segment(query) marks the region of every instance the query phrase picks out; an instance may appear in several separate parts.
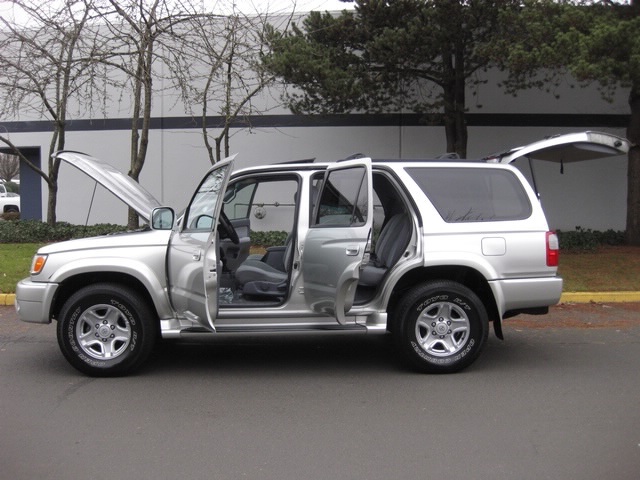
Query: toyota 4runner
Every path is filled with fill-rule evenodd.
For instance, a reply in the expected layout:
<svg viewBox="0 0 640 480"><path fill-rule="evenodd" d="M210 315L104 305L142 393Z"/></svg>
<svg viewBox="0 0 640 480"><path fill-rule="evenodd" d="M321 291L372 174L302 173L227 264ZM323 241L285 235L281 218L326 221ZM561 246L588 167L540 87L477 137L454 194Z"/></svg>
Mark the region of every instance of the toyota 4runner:
<svg viewBox="0 0 640 480"><path fill-rule="evenodd" d="M490 323L500 339L502 320L522 312L542 314L561 297L562 281L557 275L559 246L557 236L550 230L535 192L520 171L507 163L520 156L562 161L623 154L629 145L625 140L606 134L587 132L554 138L477 161L448 159L423 161L352 159L328 164L308 162L278 164L233 171L233 158L219 163L208 171L183 214L161 206L145 189L105 162L77 152L59 152L57 157L90 175L135 209L149 225L143 231L63 242L42 247L34 257L30 277L17 284L15 305L21 320L45 324L57 319L58 344L67 360L80 371L95 376L122 375L142 365L159 336L166 339L195 339L232 334L334 333L391 334L400 354L410 367L427 372L455 372L473 363L486 344ZM256 254L251 244L252 222L276 211L288 235L282 245Z"/></svg>

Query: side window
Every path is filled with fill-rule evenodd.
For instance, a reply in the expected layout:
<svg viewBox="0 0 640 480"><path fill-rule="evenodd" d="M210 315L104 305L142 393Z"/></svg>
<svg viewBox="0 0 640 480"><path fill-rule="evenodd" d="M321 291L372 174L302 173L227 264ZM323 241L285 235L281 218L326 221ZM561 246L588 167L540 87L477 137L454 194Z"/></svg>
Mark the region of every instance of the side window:
<svg viewBox="0 0 640 480"><path fill-rule="evenodd" d="M516 176L508 170L483 168L444 168L408 168L407 172L429 198L442 218L449 223L503 221L527 219L531 214L532 209L528 196Z"/></svg>
<svg viewBox="0 0 640 480"><path fill-rule="evenodd" d="M368 206L367 201L368 196L366 176L366 169L362 167L353 167L331 171L324 182L314 225L337 226L349 227L362 225L366 223Z"/></svg>
<svg viewBox="0 0 640 480"><path fill-rule="evenodd" d="M317 173L312 176L311 182L310 197L309 203L310 207L309 217L310 221L309 223L310 225L314 223L311 219L316 211L316 208L319 200L319 196L322 186L323 179L324 177L324 173Z"/></svg>
<svg viewBox="0 0 640 480"><path fill-rule="evenodd" d="M223 211L236 227L244 222L247 227L255 231L283 231L290 232L293 228L293 224L296 217L297 195L299 187L299 177L290 174L285 175L264 175L241 179L229 184L224 196Z"/></svg>
<svg viewBox="0 0 640 480"><path fill-rule="evenodd" d="M250 211L252 202L258 183L252 180L250 181L241 181L229 186L225 194L223 210L227 217L231 220L246 218L250 215Z"/></svg>
<svg viewBox="0 0 640 480"><path fill-rule="evenodd" d="M212 231L214 223L214 215L221 188L224 183L228 165L212 171L203 181L198 188L185 215L184 230L195 231Z"/></svg>

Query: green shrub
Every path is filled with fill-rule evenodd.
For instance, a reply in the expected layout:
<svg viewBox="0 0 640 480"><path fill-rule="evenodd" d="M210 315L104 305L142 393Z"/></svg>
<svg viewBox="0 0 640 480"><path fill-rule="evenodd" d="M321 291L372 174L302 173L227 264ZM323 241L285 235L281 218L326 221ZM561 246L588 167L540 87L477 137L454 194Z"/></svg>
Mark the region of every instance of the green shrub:
<svg viewBox="0 0 640 480"><path fill-rule="evenodd" d="M603 232L594 232L597 234L600 244L605 245L622 245L626 243L625 236L625 232L621 231L615 231L610 229Z"/></svg>
<svg viewBox="0 0 640 480"><path fill-rule="evenodd" d="M564 231L558 230L557 233L559 237L561 250L579 252L581 251L588 252L597 250L601 245L621 245L625 243L624 232L616 231L610 229L604 232L587 229L577 226L574 231Z"/></svg>
<svg viewBox="0 0 640 480"><path fill-rule="evenodd" d="M118 225L108 224L101 224L89 226L73 225L66 222L59 222L53 227L46 223L34 220L14 220L12 221L0 221L0 243L48 243L93 236L126 231L126 227Z"/></svg>
<svg viewBox="0 0 640 480"><path fill-rule="evenodd" d="M53 227L44 222L32 220L14 220L12 221L0 221L0 243L50 243L72 239L103 235L127 231L125 226L109 224L100 224L89 226L75 225L65 222L59 222ZM284 245L288 235L286 231L252 231L250 235L252 244L266 247L271 246Z"/></svg>
<svg viewBox="0 0 640 480"><path fill-rule="evenodd" d="M273 246L285 245L288 234L286 231L250 231L251 245L258 245L266 247Z"/></svg>

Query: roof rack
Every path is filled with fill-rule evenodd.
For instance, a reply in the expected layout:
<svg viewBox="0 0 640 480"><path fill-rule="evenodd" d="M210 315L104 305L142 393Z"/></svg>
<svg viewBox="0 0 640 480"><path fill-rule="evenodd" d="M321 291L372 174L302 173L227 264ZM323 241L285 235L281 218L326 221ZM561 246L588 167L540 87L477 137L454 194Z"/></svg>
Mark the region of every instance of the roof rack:
<svg viewBox="0 0 640 480"><path fill-rule="evenodd" d="M275 165L299 164L303 164L314 163L316 159L314 156L313 158L301 159L297 160L293 160L278 162L275 163Z"/></svg>
<svg viewBox="0 0 640 480"><path fill-rule="evenodd" d="M458 153L454 152L450 152L442 154L436 156L435 159L438 160L457 159L461 159L460 155Z"/></svg>
<svg viewBox="0 0 640 480"><path fill-rule="evenodd" d="M367 156L362 153L356 153L352 154L341 160L353 160L363 158L367 158Z"/></svg>

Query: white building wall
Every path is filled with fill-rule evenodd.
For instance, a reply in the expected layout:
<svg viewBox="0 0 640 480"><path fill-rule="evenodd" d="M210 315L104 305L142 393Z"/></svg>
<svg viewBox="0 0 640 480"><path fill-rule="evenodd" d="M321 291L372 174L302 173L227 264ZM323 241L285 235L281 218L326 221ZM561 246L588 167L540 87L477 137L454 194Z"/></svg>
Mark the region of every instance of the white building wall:
<svg viewBox="0 0 640 480"><path fill-rule="evenodd" d="M402 132L403 144L399 143L399 127L300 127L253 132L238 132L233 141L237 153L236 168L269 163L314 157L321 161L337 159L358 152L380 158L396 158L402 149L405 158L428 157L441 152L443 129L436 127L405 127ZM558 164L536 161L533 165L541 200L551 227L571 231L577 226L601 230L625 230L627 157L616 157L608 159L566 164L562 175ZM194 189L204 173L210 166L204 148L198 145L192 132L154 131L152 135L151 147L141 177L141 184L162 202L179 210L186 206ZM58 220L81 224L85 223L94 183L70 166L62 166L59 179ZM124 172L128 171L128 150L126 132L101 132L95 135L70 135L69 142L75 149L88 152L112 163ZM520 128L475 127L470 129L470 146L476 142L494 146L512 139L511 146L519 143L526 136L526 143L542 138L550 132L544 127L529 128L524 136ZM98 186L88 223L108 222L126 224L126 210L103 189ZM484 149L470 148L470 157L481 156L500 149L494 148ZM529 164L515 164L530 178ZM571 133L575 128L556 129L555 133ZM610 131L620 135L622 131Z"/></svg>
<svg viewBox="0 0 640 480"><path fill-rule="evenodd" d="M357 152L379 158L428 158L443 153L446 148L444 128L428 126L319 126L301 127L234 129L230 151L238 153L236 168L275 162L311 158L329 162ZM580 226L584 228L621 230L625 229L627 177L625 157L564 165L564 174L560 174L558 164L535 162L536 179L551 227L567 230ZM140 178L141 184L163 203L179 209L184 208L200 178L210 166L199 129L152 130L146 163ZM621 90L612 103L603 101L596 88L579 89L565 85L556 91L559 96L537 91L522 92L517 98L506 96L497 86L497 80L484 86L475 98L469 91L469 114L628 115L627 92ZM468 157L478 157L535 141L550 135L590 129L601 130L624 136L624 128L608 128L595 124L591 126L521 126L527 123L516 121L513 126L469 126ZM129 130L101 130L99 119L94 131L68 131L66 145L68 149L83 151L108 161L126 173L129 168ZM59 220L82 224L86 222L94 184L70 166L61 168L57 215ZM88 220L89 224L104 222L126 224L126 208L98 186ZM41 147L43 154L49 149L50 133L11 133L7 135L17 145L23 147ZM169 98L156 97L154 110L156 117L184 116L184 108ZM125 101L110 107L111 114L124 119L128 114ZM277 89L261 100L264 105L276 106L279 93ZM43 183L43 216L46 216L47 190ZM269 114L288 114L284 107L270 109ZM12 120L23 121L34 117L26 112L24 116ZM528 164L521 169L528 175Z"/></svg>

